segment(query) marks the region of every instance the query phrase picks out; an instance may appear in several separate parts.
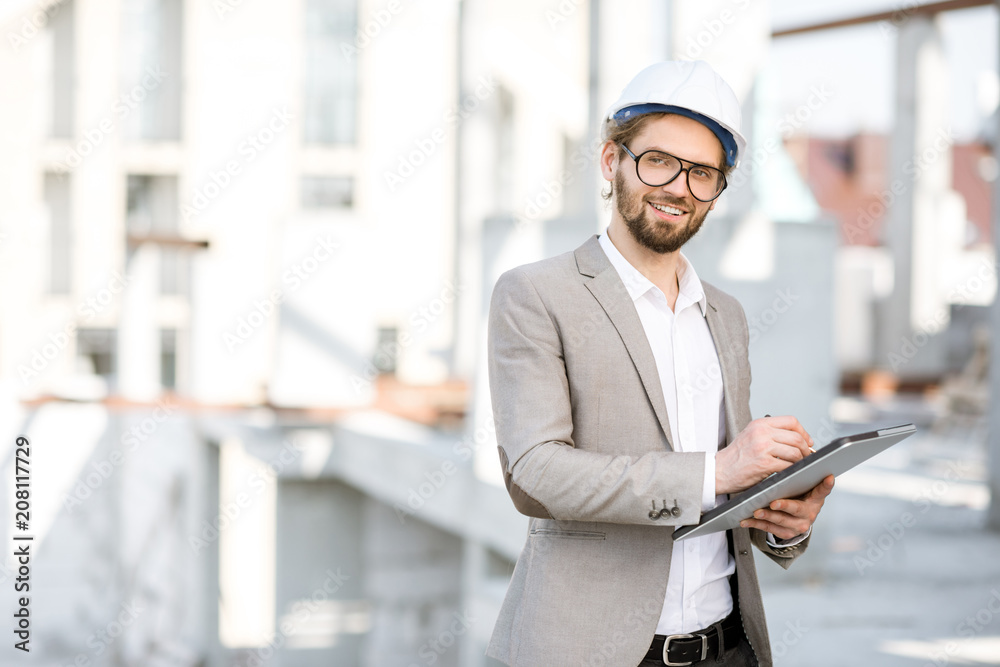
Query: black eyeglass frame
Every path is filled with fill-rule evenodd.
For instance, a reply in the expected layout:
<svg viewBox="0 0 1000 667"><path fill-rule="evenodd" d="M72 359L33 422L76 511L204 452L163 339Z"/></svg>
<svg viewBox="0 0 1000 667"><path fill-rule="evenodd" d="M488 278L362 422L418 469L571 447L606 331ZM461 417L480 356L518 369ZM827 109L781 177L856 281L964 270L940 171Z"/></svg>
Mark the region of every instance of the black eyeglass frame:
<svg viewBox="0 0 1000 667"><path fill-rule="evenodd" d="M633 160L635 164L637 178L643 183L650 187L661 187L670 183L678 177L681 173L685 173L685 182L688 189L696 200L706 203L713 201L719 197L729 185L724 172L713 166L690 161L658 149L652 149L645 151L637 156L622 142L620 145ZM648 183L643 179L639 173L639 163L643 156L649 153L657 153L668 156L678 161L682 166L675 175L663 183L657 184ZM722 180L722 186L716 195L709 199L702 199L695 195L690 185L689 176L689 172L692 167L701 167L711 169L720 173ZM684 164L691 165L685 168Z"/></svg>

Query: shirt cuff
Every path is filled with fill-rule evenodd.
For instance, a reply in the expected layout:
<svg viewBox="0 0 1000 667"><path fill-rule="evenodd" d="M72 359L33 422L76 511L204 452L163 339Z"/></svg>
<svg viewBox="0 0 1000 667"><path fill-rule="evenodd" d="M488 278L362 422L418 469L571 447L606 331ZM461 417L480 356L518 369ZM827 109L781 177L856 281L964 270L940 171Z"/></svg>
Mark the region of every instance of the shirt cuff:
<svg viewBox="0 0 1000 667"><path fill-rule="evenodd" d="M770 533L766 533L766 543L770 546L779 548L797 545L806 539L811 533L812 526L806 533L787 539L777 537Z"/></svg>
<svg viewBox="0 0 1000 667"><path fill-rule="evenodd" d="M705 461L705 476L703 488L702 503L702 512L706 512L712 509L716 506L716 463L714 455L706 454Z"/></svg>

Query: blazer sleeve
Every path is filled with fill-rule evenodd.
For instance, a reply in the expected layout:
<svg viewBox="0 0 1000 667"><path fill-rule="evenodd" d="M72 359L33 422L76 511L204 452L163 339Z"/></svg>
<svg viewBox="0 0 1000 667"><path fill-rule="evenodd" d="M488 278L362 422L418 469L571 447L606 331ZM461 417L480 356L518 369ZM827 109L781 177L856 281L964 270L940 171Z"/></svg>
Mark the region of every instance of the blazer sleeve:
<svg viewBox="0 0 1000 667"><path fill-rule="evenodd" d="M706 454L699 452L654 451L638 456L608 454L577 447L574 437L570 388L559 328L528 275L518 268L502 275L495 287L491 301L488 332L488 357L489 379L499 452L506 486L517 510L528 516L551 519L670 526L698 523L700 516ZM679 512L651 519L652 500L659 510L663 498L676 502Z"/></svg>

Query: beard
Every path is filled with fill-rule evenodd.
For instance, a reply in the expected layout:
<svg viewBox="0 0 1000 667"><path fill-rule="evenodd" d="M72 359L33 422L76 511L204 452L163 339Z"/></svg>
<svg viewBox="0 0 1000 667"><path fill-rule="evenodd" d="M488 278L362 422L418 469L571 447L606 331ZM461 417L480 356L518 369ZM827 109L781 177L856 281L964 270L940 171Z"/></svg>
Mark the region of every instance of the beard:
<svg viewBox="0 0 1000 667"><path fill-rule="evenodd" d="M617 209L634 239L642 246L656 253L665 254L676 252L699 231L708 213L708 208L699 214L696 210L689 214L690 218L686 225L681 227L649 217L653 215L647 211L645 199L629 187L625 179L623 170L619 169L615 176L614 187ZM665 193L660 192L655 203L666 204L683 208L689 208L684 201Z"/></svg>

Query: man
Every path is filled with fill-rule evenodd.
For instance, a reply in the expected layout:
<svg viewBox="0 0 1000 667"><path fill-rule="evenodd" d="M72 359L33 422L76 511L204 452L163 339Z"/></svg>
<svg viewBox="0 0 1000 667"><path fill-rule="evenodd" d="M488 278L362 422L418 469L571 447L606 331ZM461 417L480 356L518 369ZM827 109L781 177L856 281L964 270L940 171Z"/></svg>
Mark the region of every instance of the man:
<svg viewBox="0 0 1000 667"><path fill-rule="evenodd" d="M571 665L771 665L771 653L750 543L785 568L806 549L812 524L833 484L832 476L801 498L776 501L738 529L673 543L675 527L697 523L702 512L808 455L814 442L793 416L750 419L748 331L744 312L736 300L701 280L679 249L696 233L726 185L725 177L745 149L737 97L705 62L665 62L646 68L628 85L605 117L600 167L611 186L612 214L608 229L573 252L505 272L494 289L489 320L489 374L500 457L508 490L517 509L531 518L527 542L519 558L487 653L509 665L532 667Z"/></svg>

